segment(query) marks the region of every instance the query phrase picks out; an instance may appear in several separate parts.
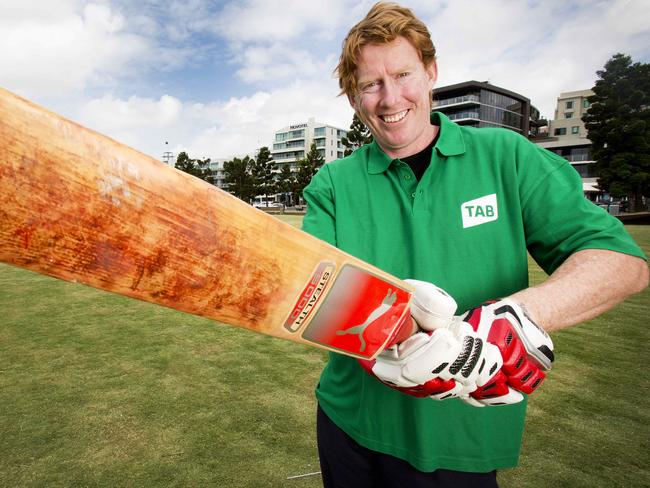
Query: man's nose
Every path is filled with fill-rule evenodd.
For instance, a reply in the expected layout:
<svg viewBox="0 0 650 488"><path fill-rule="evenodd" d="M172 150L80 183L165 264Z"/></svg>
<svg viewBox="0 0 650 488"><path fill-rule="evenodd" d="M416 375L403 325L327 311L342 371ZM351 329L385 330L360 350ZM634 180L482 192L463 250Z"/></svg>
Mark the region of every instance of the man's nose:
<svg viewBox="0 0 650 488"><path fill-rule="evenodd" d="M385 80L382 86L382 93L381 102L382 106L388 107L392 106L396 103L399 98L400 94L400 88L394 79L390 79Z"/></svg>

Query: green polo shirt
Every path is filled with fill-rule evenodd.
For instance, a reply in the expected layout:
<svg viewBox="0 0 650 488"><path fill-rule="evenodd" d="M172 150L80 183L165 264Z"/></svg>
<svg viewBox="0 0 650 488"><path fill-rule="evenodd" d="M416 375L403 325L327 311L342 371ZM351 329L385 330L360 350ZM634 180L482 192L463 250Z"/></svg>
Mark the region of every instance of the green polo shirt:
<svg viewBox="0 0 650 488"><path fill-rule="evenodd" d="M309 207L303 223L304 230L398 277L429 281L443 288L457 300L460 313L491 298L507 296L528 286L527 249L547 273L553 272L570 254L586 248L608 249L644 257L619 221L583 197L580 177L566 160L537 146L510 130L461 127L435 112L430 120L441 129L429 166L418 183L408 165L385 154L376 143L364 146L348 157L323 166L304 192ZM414 398L391 389L363 372L355 360L332 352L316 391L319 403L328 416L362 446L407 460L420 471L432 471L439 468L480 472L517 465L525 419L525 402L510 406L474 408L458 400L437 401Z"/></svg>

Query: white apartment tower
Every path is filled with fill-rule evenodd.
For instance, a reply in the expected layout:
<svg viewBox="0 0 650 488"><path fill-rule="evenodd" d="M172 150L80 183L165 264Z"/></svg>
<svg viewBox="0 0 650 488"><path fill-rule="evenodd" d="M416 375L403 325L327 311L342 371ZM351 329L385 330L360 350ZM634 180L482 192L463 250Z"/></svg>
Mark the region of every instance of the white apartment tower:
<svg viewBox="0 0 650 488"><path fill-rule="evenodd" d="M600 192L597 186L597 178L595 170L595 162L591 155L591 142L587 137L587 131L581 119L589 107L588 97L594 94L590 89L570 92L561 93L557 100L554 120L549 121L548 138L535 141L538 145L558 154L568 160L580 175L583 181L583 190L591 199L595 199Z"/></svg>
<svg viewBox="0 0 650 488"><path fill-rule="evenodd" d="M288 162L293 170L297 170L297 161L305 157L311 146L312 142L316 143L317 149L324 158L326 163L343 157L344 149L341 139L346 136L348 131L318 122L312 117L307 122L294 124L283 128L275 132L273 146L271 152L274 162L280 165Z"/></svg>

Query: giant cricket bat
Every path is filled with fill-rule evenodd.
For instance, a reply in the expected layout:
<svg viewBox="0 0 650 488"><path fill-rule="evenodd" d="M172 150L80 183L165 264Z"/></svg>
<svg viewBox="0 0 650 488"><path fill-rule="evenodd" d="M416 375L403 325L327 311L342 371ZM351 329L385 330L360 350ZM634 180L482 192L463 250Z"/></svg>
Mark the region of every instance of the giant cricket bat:
<svg viewBox="0 0 650 488"><path fill-rule="evenodd" d="M409 311L411 287L392 276L274 218L211 185L0 89L0 261L59 278L177 309L272 336L308 344L360 358L371 359L389 345L411 334Z"/></svg>

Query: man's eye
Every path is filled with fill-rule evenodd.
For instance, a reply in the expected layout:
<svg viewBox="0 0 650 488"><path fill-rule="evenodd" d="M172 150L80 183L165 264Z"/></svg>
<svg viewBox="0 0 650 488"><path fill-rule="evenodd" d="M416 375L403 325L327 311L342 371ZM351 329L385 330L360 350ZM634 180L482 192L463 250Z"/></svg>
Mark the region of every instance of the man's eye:
<svg viewBox="0 0 650 488"><path fill-rule="evenodd" d="M364 84L362 87L362 91L367 93L377 91L379 87L379 83L377 82L371 82Z"/></svg>

